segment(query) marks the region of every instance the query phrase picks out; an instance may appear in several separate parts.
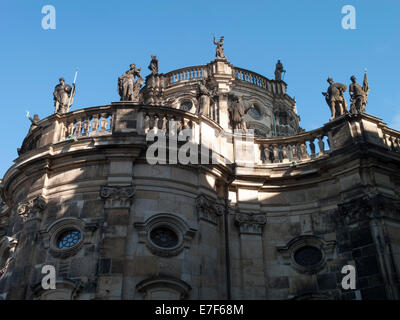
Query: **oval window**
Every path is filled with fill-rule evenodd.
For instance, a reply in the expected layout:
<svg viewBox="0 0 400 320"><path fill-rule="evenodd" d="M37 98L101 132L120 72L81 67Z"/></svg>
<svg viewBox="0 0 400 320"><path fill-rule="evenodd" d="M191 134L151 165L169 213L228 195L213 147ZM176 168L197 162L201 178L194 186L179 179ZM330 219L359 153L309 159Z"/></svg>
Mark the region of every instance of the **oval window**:
<svg viewBox="0 0 400 320"><path fill-rule="evenodd" d="M165 248L172 248L177 246L179 242L179 238L177 234L172 230L170 228L164 227L155 227L150 233L150 238L153 243L160 247Z"/></svg>
<svg viewBox="0 0 400 320"><path fill-rule="evenodd" d="M314 266L318 264L322 261L323 257L321 250L316 247L312 246L304 246L296 251L294 254L294 259L296 263L304 267L310 267Z"/></svg>

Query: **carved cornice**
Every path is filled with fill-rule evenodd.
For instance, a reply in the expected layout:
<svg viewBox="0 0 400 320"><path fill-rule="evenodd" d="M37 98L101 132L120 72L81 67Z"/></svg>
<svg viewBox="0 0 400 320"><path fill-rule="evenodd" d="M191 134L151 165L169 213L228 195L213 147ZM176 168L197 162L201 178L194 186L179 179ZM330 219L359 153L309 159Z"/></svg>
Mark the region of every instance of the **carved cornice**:
<svg viewBox="0 0 400 320"><path fill-rule="evenodd" d="M266 222L266 217L264 214L256 213L242 213L238 212L235 217L235 221L239 228L240 233L243 234L253 234L262 235L263 231L263 228Z"/></svg>
<svg viewBox="0 0 400 320"><path fill-rule="evenodd" d="M343 218L346 223L351 223L371 219L377 218L388 217L399 220L400 218L400 200L388 198L380 194L375 194L373 195L367 195L349 202L343 203L338 205L339 213L341 218Z"/></svg>
<svg viewBox="0 0 400 320"><path fill-rule="evenodd" d="M25 221L32 219L38 218L39 219L41 218L41 214L44 210L46 208L47 204L46 199L41 196L40 196L33 199L21 202L17 205L17 212L23 219Z"/></svg>
<svg viewBox="0 0 400 320"><path fill-rule="evenodd" d="M196 208L198 215L199 220L204 220L217 225L219 220L219 217L223 215L224 211L224 206L216 203L212 200L208 198L204 195L200 195L196 200Z"/></svg>
<svg viewBox="0 0 400 320"><path fill-rule="evenodd" d="M113 208L130 207L131 203L131 199L135 194L135 188L130 185L126 186L101 186L100 197L106 200L105 208Z"/></svg>

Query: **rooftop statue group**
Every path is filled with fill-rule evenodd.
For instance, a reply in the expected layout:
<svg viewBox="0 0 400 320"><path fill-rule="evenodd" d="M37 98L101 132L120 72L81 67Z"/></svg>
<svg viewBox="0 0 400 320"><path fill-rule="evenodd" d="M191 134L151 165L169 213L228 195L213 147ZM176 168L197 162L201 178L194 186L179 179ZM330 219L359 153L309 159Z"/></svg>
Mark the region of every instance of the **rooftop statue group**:
<svg viewBox="0 0 400 320"><path fill-rule="evenodd" d="M348 107L343 93L347 90L347 86L343 84L339 83L335 83L332 78L328 78L329 88L328 86L327 92L322 92L329 107L330 107L332 116L331 115L330 121L344 114L348 113ZM367 98L370 90L366 73L364 75L363 87L358 84L355 76L351 76L350 80L353 82L349 86L350 101L351 101L350 109L350 113L354 114L361 113L365 113L366 109L367 102Z"/></svg>
<svg viewBox="0 0 400 320"><path fill-rule="evenodd" d="M142 68L137 68L135 64L131 64L129 69L123 75L118 78L118 90L120 97L120 101L137 102L141 101L141 88L143 84L143 78L141 75ZM329 88L323 94L332 113L331 120L336 118L349 112L344 93L347 89L346 85L339 83L335 83L332 78L328 78ZM76 89L75 86L77 72L72 86L66 84L64 78L59 78L59 83L55 88L53 93L55 112L60 114L69 112L74 99ZM353 114L365 112L369 90L368 82L366 73L365 72L363 86L361 87L354 76L350 78L352 83L349 86L350 102L351 100L350 111ZM204 78L198 84L198 99L199 103L198 114L208 116L210 111L210 102L215 103L217 95L216 88L211 89ZM246 124L244 120L244 116L248 110L245 108L241 97L231 96L230 98L231 102L228 110L229 112L233 129L241 129L246 131ZM222 60L226 60L223 47L224 37L221 36L219 42L214 35L213 43L216 45L216 58ZM152 54L150 64L148 67L152 75L158 75L159 69L158 58ZM282 81L282 74L286 73L280 60L278 60L275 69L275 81ZM32 123L32 128L36 127L39 120L36 114L35 117L30 119Z"/></svg>

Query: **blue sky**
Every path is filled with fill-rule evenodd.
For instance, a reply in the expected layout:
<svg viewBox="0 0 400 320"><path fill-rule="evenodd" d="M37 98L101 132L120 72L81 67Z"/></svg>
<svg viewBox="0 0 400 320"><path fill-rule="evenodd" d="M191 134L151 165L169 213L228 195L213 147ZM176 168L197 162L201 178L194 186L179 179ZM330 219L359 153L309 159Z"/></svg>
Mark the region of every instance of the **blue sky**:
<svg viewBox="0 0 400 320"><path fill-rule="evenodd" d="M348 85L353 73L362 82L363 70L367 68L371 91L366 112L381 118L392 127L400 130L400 63L399 58L400 0L297 0L199 1L189 0L115 1L2 0L0 4L0 85L2 120L0 132L2 138L0 164L1 178L17 156L17 151L29 129L30 123L25 116L26 109L44 119L53 112L52 92L60 76L65 77L68 84L72 82L75 68L80 67L73 110L91 106L102 105L118 100L117 79L133 62L144 69L144 76L150 72L147 68L152 54L157 54L161 73L187 66L205 64L214 59L215 47L212 43L212 34L225 36L225 54L232 64L272 78L277 59L281 59L286 71L285 80L288 85L288 94L296 97L302 127L309 130L319 127L329 120L330 112L321 93L327 89L327 76ZM342 7L349 4L356 8L356 30L345 30L341 27ZM43 30L41 26L43 16L41 12L43 5L53 5L56 9L56 30Z"/></svg>

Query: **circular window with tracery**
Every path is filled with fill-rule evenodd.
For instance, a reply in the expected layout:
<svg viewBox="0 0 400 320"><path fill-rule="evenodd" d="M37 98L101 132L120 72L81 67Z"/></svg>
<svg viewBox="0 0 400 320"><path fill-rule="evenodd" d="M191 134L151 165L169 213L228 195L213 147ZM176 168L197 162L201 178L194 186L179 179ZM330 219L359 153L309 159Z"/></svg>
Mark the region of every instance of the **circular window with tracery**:
<svg viewBox="0 0 400 320"><path fill-rule="evenodd" d="M321 250L316 247L312 246L306 246L299 248L294 254L294 259L296 263L304 267L310 268L320 264L323 259L323 254Z"/></svg>
<svg viewBox="0 0 400 320"><path fill-rule="evenodd" d="M169 228L163 226L161 227L157 227L153 229L150 233L150 238L153 243L158 246L162 248L172 248L176 247L179 243L179 239L178 235L174 231Z"/></svg>
<svg viewBox="0 0 400 320"><path fill-rule="evenodd" d="M70 230L63 232L59 237L57 243L57 248L63 250L72 248L75 246L81 241L82 236L80 231L74 230Z"/></svg>

